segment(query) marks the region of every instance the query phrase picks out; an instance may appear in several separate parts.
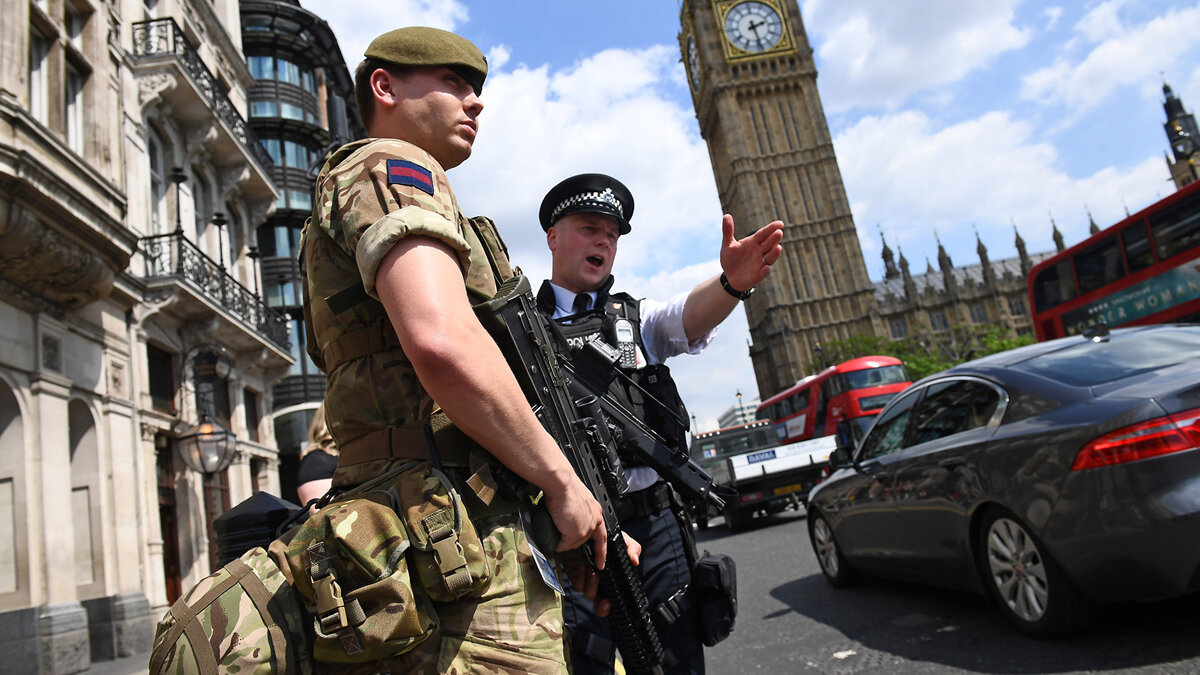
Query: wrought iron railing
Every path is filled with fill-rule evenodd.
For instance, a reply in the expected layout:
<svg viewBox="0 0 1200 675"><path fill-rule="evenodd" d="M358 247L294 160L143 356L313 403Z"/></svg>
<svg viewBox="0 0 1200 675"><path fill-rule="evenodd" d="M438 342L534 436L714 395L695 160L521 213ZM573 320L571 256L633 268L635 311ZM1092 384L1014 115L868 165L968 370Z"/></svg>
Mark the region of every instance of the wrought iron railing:
<svg viewBox="0 0 1200 675"><path fill-rule="evenodd" d="M265 337L285 351L289 351L287 317L264 303L260 297L246 288L227 273L225 269L178 232L141 238L139 248L145 262L145 279L177 278L190 284L206 297L230 312L247 327Z"/></svg>
<svg viewBox="0 0 1200 675"><path fill-rule="evenodd" d="M210 72L191 43L187 39L173 19L165 18L133 23L132 32L134 56L174 55L202 95L233 135L264 169L270 169L273 165L272 159L260 143L256 135L233 105L215 77Z"/></svg>

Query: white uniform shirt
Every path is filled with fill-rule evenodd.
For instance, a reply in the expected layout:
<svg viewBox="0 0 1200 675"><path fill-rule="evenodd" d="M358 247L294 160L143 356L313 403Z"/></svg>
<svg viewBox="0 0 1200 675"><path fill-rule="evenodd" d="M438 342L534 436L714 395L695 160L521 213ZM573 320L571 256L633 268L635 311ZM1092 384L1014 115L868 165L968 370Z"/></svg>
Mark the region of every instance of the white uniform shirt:
<svg viewBox="0 0 1200 675"><path fill-rule="evenodd" d="M645 359L639 358L639 366L644 362L649 365L656 365L673 356L685 353L700 354L717 335L717 327L693 341L688 341L683 323L683 310L689 291L677 295L665 303L649 299L642 299L639 303L642 341L646 348ZM630 491L642 490L656 483L660 477L650 466L629 467L626 471ZM555 295L555 310L552 318L556 319L574 314L575 293L550 283ZM597 293L590 292L591 304L594 308Z"/></svg>

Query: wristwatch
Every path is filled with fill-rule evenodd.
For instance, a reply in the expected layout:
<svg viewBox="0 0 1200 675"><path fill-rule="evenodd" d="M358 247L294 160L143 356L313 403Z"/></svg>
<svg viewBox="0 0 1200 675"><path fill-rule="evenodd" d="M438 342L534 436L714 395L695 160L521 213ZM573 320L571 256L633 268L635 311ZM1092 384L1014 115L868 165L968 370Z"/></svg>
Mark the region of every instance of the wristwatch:
<svg viewBox="0 0 1200 675"><path fill-rule="evenodd" d="M743 301L749 298L755 292L755 288L753 287L748 290L740 291L733 288L730 284L726 274L722 273L720 277L720 282L722 287L728 294L737 299Z"/></svg>

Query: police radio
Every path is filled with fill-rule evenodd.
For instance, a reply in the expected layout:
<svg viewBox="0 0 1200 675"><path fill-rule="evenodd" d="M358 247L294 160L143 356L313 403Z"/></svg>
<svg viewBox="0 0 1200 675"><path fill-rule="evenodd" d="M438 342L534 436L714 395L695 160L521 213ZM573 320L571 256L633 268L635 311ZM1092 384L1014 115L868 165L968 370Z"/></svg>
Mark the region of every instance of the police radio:
<svg viewBox="0 0 1200 675"><path fill-rule="evenodd" d="M613 329L616 345L620 353L618 364L621 368L632 369L637 368L636 347L634 336L634 330L632 322L624 318L618 318L613 323Z"/></svg>

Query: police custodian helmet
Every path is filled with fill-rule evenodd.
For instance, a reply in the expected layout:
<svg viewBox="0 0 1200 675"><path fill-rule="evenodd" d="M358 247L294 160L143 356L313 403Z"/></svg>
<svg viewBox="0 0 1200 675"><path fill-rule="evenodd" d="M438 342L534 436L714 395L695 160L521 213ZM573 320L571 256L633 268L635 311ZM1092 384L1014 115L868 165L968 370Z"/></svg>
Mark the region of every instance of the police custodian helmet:
<svg viewBox="0 0 1200 675"><path fill-rule="evenodd" d="M631 228L629 221L634 211L634 200L628 188L615 178L604 174L587 173L570 177L557 184L544 197L539 210L539 219L544 230L548 231L561 217L574 212L590 212L603 214L615 218L619 224L619 234L628 234Z"/></svg>

